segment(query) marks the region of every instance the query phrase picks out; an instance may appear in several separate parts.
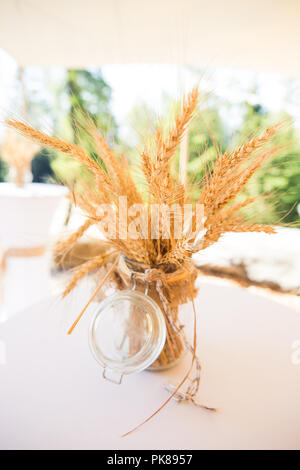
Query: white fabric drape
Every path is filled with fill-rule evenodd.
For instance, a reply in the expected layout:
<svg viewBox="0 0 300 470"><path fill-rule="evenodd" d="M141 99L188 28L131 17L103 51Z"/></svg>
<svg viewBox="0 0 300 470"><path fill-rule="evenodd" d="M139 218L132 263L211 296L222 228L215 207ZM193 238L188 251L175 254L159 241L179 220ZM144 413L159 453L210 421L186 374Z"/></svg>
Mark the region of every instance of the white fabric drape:
<svg viewBox="0 0 300 470"><path fill-rule="evenodd" d="M77 67L115 63L154 62L179 63L207 68L214 65L222 65L246 67L251 69L282 72L296 76L300 73L300 54L299 50L300 36L300 0L253 0L249 1L231 0L134 0L5 0L0 3L0 47L12 54L21 66L31 65Z"/></svg>

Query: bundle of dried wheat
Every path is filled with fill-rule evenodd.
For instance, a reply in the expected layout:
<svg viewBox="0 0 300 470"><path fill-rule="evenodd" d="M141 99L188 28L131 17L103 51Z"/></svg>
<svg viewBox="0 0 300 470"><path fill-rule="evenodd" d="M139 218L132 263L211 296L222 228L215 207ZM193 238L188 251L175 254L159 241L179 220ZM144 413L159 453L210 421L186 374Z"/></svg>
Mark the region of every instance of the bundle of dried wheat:
<svg viewBox="0 0 300 470"><path fill-rule="evenodd" d="M196 88L184 99L172 126L167 133L159 125L153 138L148 138L141 156L140 172L134 171L125 157L119 158L108 145L91 121L87 117L86 128L97 151L97 158L91 156L83 147L53 138L21 122L8 120L8 125L40 145L63 152L76 159L89 171L91 178L82 180L72 190L74 201L85 213L87 218L83 226L68 239L60 243L58 249L63 254L79 240L91 225L97 225L106 239L105 249L79 268L65 291L66 296L84 276L105 266L121 289L126 283L116 263L111 266L111 260L121 255L129 263L135 263L135 269L147 272L147 282L155 286L153 295L169 320L169 338L179 336L174 330L177 319L178 306L195 296L194 282L196 277L191 258L192 253L206 248L217 241L225 232L256 232L275 233L271 226L247 223L239 211L254 201L250 198L238 203L233 202L237 195L263 163L273 155L277 149L269 144L281 125L275 125L231 153L219 154L212 167L206 169L199 200L192 203L192 191L181 185L171 169L172 160L185 132L191 121L196 110L199 96ZM170 361L174 351L168 351L166 342L165 356L160 361ZM182 346L178 337L176 354L181 352Z"/></svg>
<svg viewBox="0 0 300 470"><path fill-rule="evenodd" d="M74 201L87 214L87 222L59 247L65 249L75 243L91 225L98 225L102 230L101 221L105 215L99 213L99 207L104 204L111 204L114 209L119 230L113 231L113 237L106 230L104 234L112 250L123 254L130 259L150 265L161 265L180 264L191 258L191 252L206 248L217 241L225 232L261 231L274 234L274 229L269 226L245 223L239 213L240 209L253 202L252 198L234 205L234 200L237 195L263 163L272 156L277 149L273 147L266 147L281 125L275 125L231 153L219 154L213 168L209 170L201 183L202 189L198 204L202 204L204 208L201 245L196 244L200 234L187 230L178 235L175 231L174 219L183 212L185 204L191 204L193 215L191 224L195 229L195 216L196 204L191 202L191 195L189 190L181 185L170 170L171 161L192 118L198 102L198 90L194 89L183 101L182 106L169 133L165 136L161 127L157 128L153 143L149 139L141 156L141 164L144 180L137 183L125 157L118 158L91 122L87 119L87 130L94 140L98 154L97 160L82 147L56 139L36 130L22 122L8 119L7 124L40 145L63 152L80 161L90 172L93 178L93 183L81 181L73 191ZM150 226L154 218L153 204L163 205L166 218L171 219L168 227L164 221L155 238L151 236L150 229L133 240L123 232L137 216L128 210L126 220L121 215L121 205L125 196L128 209L135 204L142 204ZM82 271L82 275L88 274L88 266L86 272Z"/></svg>
<svg viewBox="0 0 300 470"><path fill-rule="evenodd" d="M33 142L29 139L17 134L12 129L7 129L4 141L0 149L2 159L7 163L14 173L14 180L18 186L24 186L26 175L31 172L31 163L35 155L41 147L37 143Z"/></svg>

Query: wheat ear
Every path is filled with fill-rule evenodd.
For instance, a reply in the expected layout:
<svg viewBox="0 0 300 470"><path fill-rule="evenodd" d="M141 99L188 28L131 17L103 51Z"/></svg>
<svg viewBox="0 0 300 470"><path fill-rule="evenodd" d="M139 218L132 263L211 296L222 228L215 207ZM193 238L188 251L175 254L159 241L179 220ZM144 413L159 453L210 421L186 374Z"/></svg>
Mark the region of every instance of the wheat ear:
<svg viewBox="0 0 300 470"><path fill-rule="evenodd" d="M78 230L70 235L66 240L59 242L56 245L55 250L58 254L64 251L77 242L92 225L96 223L96 221L90 218L86 220L82 226L80 226Z"/></svg>
<svg viewBox="0 0 300 470"><path fill-rule="evenodd" d="M94 271L104 265L104 263L108 260L112 253L113 252L109 252L108 254L102 255L97 256L82 265L75 271L73 276L70 282L63 293L63 297L65 297L75 288L79 281L89 273L93 272Z"/></svg>

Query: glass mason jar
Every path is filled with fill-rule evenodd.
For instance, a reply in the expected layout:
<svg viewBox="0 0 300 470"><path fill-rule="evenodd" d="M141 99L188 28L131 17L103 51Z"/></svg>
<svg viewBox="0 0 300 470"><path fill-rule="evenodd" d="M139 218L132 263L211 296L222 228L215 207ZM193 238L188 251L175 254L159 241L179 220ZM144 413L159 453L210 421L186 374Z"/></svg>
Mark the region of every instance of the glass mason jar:
<svg viewBox="0 0 300 470"><path fill-rule="evenodd" d="M144 278L148 266L121 257L118 271L123 279L124 290L119 291L103 300L100 304L91 323L89 335L89 342L91 350L95 358L102 366L104 370L104 377L116 382L120 383L124 375L148 369L153 371L166 369L175 365L182 356L185 350L178 323L178 308L170 307L166 315L165 308L155 282L146 282Z"/></svg>

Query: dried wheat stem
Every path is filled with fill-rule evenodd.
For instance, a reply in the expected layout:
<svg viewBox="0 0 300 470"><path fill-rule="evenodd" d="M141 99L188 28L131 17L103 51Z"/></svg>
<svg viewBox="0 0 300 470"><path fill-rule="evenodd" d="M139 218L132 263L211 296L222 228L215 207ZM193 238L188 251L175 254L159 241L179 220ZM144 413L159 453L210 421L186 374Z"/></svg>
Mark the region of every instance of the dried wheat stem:
<svg viewBox="0 0 300 470"><path fill-rule="evenodd" d="M89 261L80 266L80 268L76 270L70 282L63 293L63 297L66 297L75 287L81 279L87 275L87 274L92 272L101 267L108 259L111 255L111 253L106 253L108 254L97 256Z"/></svg>
<svg viewBox="0 0 300 470"><path fill-rule="evenodd" d="M95 224L95 220L89 218L85 221L83 225L67 239L63 241L57 243L55 249L56 253L60 253L65 251L66 249L75 244L92 225Z"/></svg>
<svg viewBox="0 0 300 470"><path fill-rule="evenodd" d="M229 163L234 165L238 164L246 159L256 151L261 148L266 144L271 141L271 140L276 134L278 130L282 127L282 123L279 122L263 131L261 135L257 137L252 138L249 142L244 144L240 148L235 151L228 157Z"/></svg>
<svg viewBox="0 0 300 470"><path fill-rule="evenodd" d="M173 197L175 186L170 174L170 160L174 155L191 120L198 102L199 92L196 88L183 100L182 108L176 117L175 122L168 135L164 140L163 131L159 126L156 131L156 151L154 160L151 156L150 152L146 150L141 154L142 164L142 168L148 184L150 194L154 197L155 201L160 204Z"/></svg>
<svg viewBox="0 0 300 470"><path fill-rule="evenodd" d="M13 128L19 132L23 135L40 144L45 147L56 150L69 155L77 159L87 166L88 168L97 173L100 169L98 164L94 161L86 151L77 145L70 143L65 142L61 140L51 137L44 133L39 131L24 123L13 119L10 119L5 122L9 127Z"/></svg>
<svg viewBox="0 0 300 470"><path fill-rule="evenodd" d="M68 332L68 335L71 335L74 330L83 316L89 306L93 300L94 300L105 283L110 277L112 274L119 260L118 256L115 261L110 268L105 276L100 283L92 297L91 297L89 301L80 314L77 318Z"/></svg>

